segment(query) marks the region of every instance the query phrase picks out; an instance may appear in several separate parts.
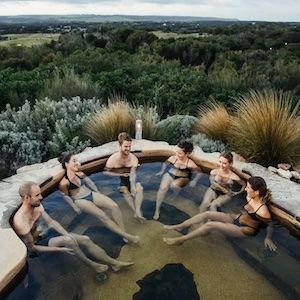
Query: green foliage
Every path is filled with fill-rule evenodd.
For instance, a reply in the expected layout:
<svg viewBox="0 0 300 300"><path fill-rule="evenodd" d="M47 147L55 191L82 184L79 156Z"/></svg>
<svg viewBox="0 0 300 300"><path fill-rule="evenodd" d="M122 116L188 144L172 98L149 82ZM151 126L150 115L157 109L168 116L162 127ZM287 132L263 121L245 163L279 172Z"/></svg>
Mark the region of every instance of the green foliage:
<svg viewBox="0 0 300 300"><path fill-rule="evenodd" d="M54 71L53 77L45 81L43 89L38 98L43 98L48 97L55 100L59 101L63 98L70 98L78 96L81 98L87 99L95 97L99 98L101 94L101 90L98 84L92 82L88 74L85 74L81 76L75 73L73 69L64 69L60 72L58 69Z"/></svg>
<svg viewBox="0 0 300 300"><path fill-rule="evenodd" d="M226 149L226 145L222 142L218 140L214 140L208 137L207 135L203 134L196 134L198 135L193 135L190 140L195 146L197 146L201 147L204 152L210 152L208 153L217 152L221 152L225 150Z"/></svg>
<svg viewBox="0 0 300 300"><path fill-rule="evenodd" d="M261 92L250 91L250 93L240 97L235 104L236 114L232 121L229 141L232 149L248 159L266 166L271 165L276 165L282 162L292 163L300 160L300 129L299 100L297 106L293 108L293 100L291 94L269 90Z"/></svg>
<svg viewBox="0 0 300 300"><path fill-rule="evenodd" d="M78 98L74 98L70 100L64 99L58 102L48 99L42 101L38 101L31 107L28 101L21 107L17 110L7 106L6 110L0 114L0 142L1 146L0 157L0 164L6 169L7 174L11 174L15 169L23 165L37 162L57 156L63 151L68 150L79 151L90 145L90 141L86 137L83 129L93 112L100 107L99 101L92 99L82 101Z"/></svg>
<svg viewBox="0 0 300 300"><path fill-rule="evenodd" d="M163 120L157 123L156 140L162 140L166 141L171 144L175 145L182 139L188 138L192 136L193 129L197 121L197 118L187 115L174 115Z"/></svg>

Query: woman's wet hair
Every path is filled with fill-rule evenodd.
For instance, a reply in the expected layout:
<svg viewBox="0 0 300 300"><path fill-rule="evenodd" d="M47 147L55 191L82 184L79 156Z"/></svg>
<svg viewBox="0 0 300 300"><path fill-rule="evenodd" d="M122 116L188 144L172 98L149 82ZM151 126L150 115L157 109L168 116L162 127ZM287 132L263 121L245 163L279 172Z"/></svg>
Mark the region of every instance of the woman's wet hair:
<svg viewBox="0 0 300 300"><path fill-rule="evenodd" d="M189 141L185 140L181 140L177 145L179 148L183 149L183 150L187 155L187 153L191 153L194 149L194 148L193 144Z"/></svg>
<svg viewBox="0 0 300 300"><path fill-rule="evenodd" d="M254 191L258 191L260 196L262 197L264 203L268 203L271 199L271 193L269 189L268 190L265 180L261 177L255 176L248 178L248 182L251 186L251 187Z"/></svg>
<svg viewBox="0 0 300 300"><path fill-rule="evenodd" d="M73 155L75 154L70 152L69 152L67 153L62 153L62 154L58 159L58 160L61 164L64 169L66 170L66 163L68 163Z"/></svg>
<svg viewBox="0 0 300 300"><path fill-rule="evenodd" d="M234 163L233 162L233 154L229 151L224 151L220 153L220 157L224 157L229 163L230 164Z"/></svg>

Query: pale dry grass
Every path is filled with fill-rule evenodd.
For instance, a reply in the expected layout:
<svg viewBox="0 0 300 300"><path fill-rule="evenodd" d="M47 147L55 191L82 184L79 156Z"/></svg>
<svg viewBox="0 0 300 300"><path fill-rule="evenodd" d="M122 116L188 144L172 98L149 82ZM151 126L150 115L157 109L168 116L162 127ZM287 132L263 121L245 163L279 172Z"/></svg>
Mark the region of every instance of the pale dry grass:
<svg viewBox="0 0 300 300"><path fill-rule="evenodd" d="M252 91L238 99L235 105L236 110L236 114L232 121L230 137L230 143L234 150L250 160L265 165L275 165L281 162L285 162L292 163L300 160L300 128L299 105L293 108L292 101L292 94L280 92L275 92L271 90L266 90L262 92Z"/></svg>
<svg viewBox="0 0 300 300"><path fill-rule="evenodd" d="M214 139L225 141L227 140L229 130L231 122L231 117L226 108L223 104L213 100L208 105L200 107L198 111L198 120L195 126L195 131L198 133L203 133L209 136Z"/></svg>
<svg viewBox="0 0 300 300"><path fill-rule="evenodd" d="M100 145L104 143L112 141L117 139L119 133L125 131L134 134L134 124L135 120L132 113L132 107L126 102L116 99L116 101L111 100L107 106L102 106L100 110L96 113L92 117L86 128L87 134L93 140Z"/></svg>
<svg viewBox="0 0 300 300"><path fill-rule="evenodd" d="M120 96L116 96L109 101L108 105L102 106L100 110L93 115L86 128L87 134L90 137L98 144L102 144L111 141L116 140L119 133L125 131L129 133L133 138L135 135L135 123L136 119L141 119L143 123L143 138L150 139L154 138L156 127L156 123L158 120L158 115L155 107L143 106L138 106L134 107L127 102Z"/></svg>

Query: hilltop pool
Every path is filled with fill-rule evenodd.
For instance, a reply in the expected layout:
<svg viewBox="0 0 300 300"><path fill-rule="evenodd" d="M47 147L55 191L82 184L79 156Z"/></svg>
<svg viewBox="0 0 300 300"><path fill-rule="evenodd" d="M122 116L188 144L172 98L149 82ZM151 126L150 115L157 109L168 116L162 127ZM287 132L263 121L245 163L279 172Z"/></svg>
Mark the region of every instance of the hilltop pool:
<svg viewBox="0 0 300 300"><path fill-rule="evenodd" d="M298 299L300 287L293 286L293 278L300 277L299 266L300 257L299 248L300 242L284 228L275 223L274 241L279 249L274 253L264 249L263 240L265 233L262 229L258 236L240 240L230 239L218 234L214 234L189 241L178 247L166 245L161 239L165 236L174 236L181 233L164 231L162 224L178 223L197 213L203 195L209 184L208 176L204 175L195 188L185 187L175 199L169 199L162 204L160 220L151 220L154 212L156 194L161 178L154 175L160 170L161 163L146 163L139 168L137 178L144 186L144 200L142 208L147 221L141 223L134 218L122 195L118 192L119 178L97 173L90 176L96 183L101 192L115 200L122 210L126 229L131 233L139 235L142 242L138 245L125 243L120 237L104 228L97 219L84 213L77 215L66 203L57 191L45 198L43 204L47 212L69 231L87 235L111 256L124 261L135 261L134 265L117 273L108 271L108 280L101 282L97 281L94 272L74 256L55 253L45 253L32 257L28 257L27 269L23 279L6 298L11 300L56 299L85 299L118 300L141 299L168 299L157 296L156 292L168 291L169 299L200 299L204 300L225 299ZM235 198L223 210L238 212L244 204L244 194ZM178 298L170 297L174 293ZM169 191L168 198L172 196Z"/></svg>

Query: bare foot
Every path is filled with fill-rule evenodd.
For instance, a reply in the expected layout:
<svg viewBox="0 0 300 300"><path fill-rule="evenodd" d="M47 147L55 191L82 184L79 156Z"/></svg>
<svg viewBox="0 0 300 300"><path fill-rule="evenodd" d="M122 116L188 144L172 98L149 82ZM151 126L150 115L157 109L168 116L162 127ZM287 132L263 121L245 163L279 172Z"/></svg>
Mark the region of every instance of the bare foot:
<svg viewBox="0 0 300 300"><path fill-rule="evenodd" d="M146 221L146 218L144 217L140 214L135 214L134 217L140 221L141 223L145 223L143 222Z"/></svg>
<svg viewBox="0 0 300 300"><path fill-rule="evenodd" d="M111 267L114 272L118 272L121 269L125 267L128 267L133 265L135 263L133 262L123 262L117 261L119 262L115 265L111 266Z"/></svg>
<svg viewBox="0 0 300 300"><path fill-rule="evenodd" d="M179 245L183 244L183 241L179 240L176 238L163 238L163 240L166 244L171 245Z"/></svg>
<svg viewBox="0 0 300 300"><path fill-rule="evenodd" d="M153 217L154 220L158 220L159 218L159 212L155 212L154 216Z"/></svg>
<svg viewBox="0 0 300 300"><path fill-rule="evenodd" d="M108 270L108 266L103 264L96 264L95 268L94 268L97 274L98 273L102 273L107 271Z"/></svg>
<svg viewBox="0 0 300 300"><path fill-rule="evenodd" d="M169 230L175 230L179 231L183 229L178 225L164 225L163 228Z"/></svg>
<svg viewBox="0 0 300 300"><path fill-rule="evenodd" d="M140 241L140 237L138 236L131 236L129 240L131 242L135 244L139 243Z"/></svg>

